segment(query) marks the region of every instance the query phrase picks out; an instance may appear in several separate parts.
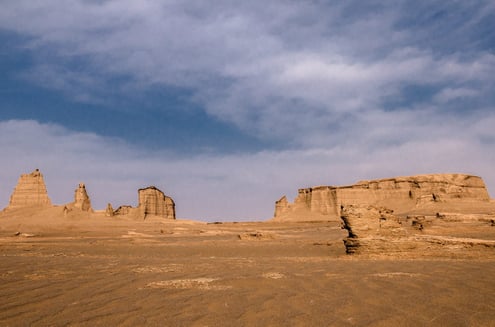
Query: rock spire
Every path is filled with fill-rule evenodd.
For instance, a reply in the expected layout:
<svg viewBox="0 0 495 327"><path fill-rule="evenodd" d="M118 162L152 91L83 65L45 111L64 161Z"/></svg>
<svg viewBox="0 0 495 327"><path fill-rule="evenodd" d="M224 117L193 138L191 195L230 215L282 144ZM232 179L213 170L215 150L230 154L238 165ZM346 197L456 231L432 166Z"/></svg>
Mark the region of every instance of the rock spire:
<svg viewBox="0 0 495 327"><path fill-rule="evenodd" d="M78 187L75 191L73 206L75 208L77 208L83 211L92 211L92 209L90 199L87 193L86 188L84 183L80 183Z"/></svg>
<svg viewBox="0 0 495 327"><path fill-rule="evenodd" d="M19 179L17 184L10 198L10 201L7 209L23 208L28 207L48 207L52 205L47 193L47 191L42 173L37 169L29 174L22 174Z"/></svg>

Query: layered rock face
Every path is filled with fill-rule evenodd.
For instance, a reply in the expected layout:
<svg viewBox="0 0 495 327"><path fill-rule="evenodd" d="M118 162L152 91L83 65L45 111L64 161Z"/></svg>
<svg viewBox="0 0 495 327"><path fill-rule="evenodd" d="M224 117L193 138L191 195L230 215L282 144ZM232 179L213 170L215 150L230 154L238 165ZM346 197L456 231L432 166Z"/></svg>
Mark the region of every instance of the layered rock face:
<svg viewBox="0 0 495 327"><path fill-rule="evenodd" d="M154 186L149 187L138 190L138 207L133 207L129 205L123 205L114 210L111 204L107 204L106 213L107 216L123 216L134 219L145 219L149 216L155 216L167 219L176 219L175 210L175 204L172 198L168 197L164 193Z"/></svg>
<svg viewBox="0 0 495 327"><path fill-rule="evenodd" d="M372 206L358 205L352 205L342 208L342 214L343 228L348 231L348 237L343 240L348 254L360 253L364 250L368 252L373 251L372 247L370 243L378 244L385 239L385 245L391 246L393 238L395 239L406 236L406 231L403 227L398 217L394 216L392 210L382 207L380 208ZM386 248L379 251L390 250Z"/></svg>
<svg viewBox="0 0 495 327"><path fill-rule="evenodd" d="M78 187L75 191L73 206L75 208L77 208L83 211L92 211L91 202L86 190L85 185L84 183L80 183Z"/></svg>
<svg viewBox="0 0 495 327"><path fill-rule="evenodd" d="M48 196L42 173L37 169L29 174L22 174L19 179L17 185L12 193L8 207L5 209L10 209L30 207L48 207L52 205Z"/></svg>
<svg viewBox="0 0 495 327"><path fill-rule="evenodd" d="M469 254L475 257L484 251L493 251L495 247L495 242L492 238L494 225L495 212L484 214L448 214L438 213L433 216L415 215L401 217L394 215L392 210L382 207L359 205L349 205L342 208L342 227L348 231L348 237L344 239L347 254L362 254L376 256L401 256L405 257L412 256L420 257L425 256L452 256Z"/></svg>
<svg viewBox="0 0 495 327"><path fill-rule="evenodd" d="M480 177L462 174L434 174L430 175L422 175L365 181L361 181L354 185L337 187L333 186L321 186L299 190L298 195L293 204L289 203L285 197L276 202L275 215L275 220L319 220L340 221L341 207L349 205L370 205L387 207L397 213L404 213L419 208L426 207L434 203L465 202L477 201L482 202L489 202L490 198L484 183Z"/></svg>
<svg viewBox="0 0 495 327"><path fill-rule="evenodd" d="M175 219L175 204L171 197L166 196L162 191L153 186L152 186L138 190L139 203L138 208L141 216L144 220L148 215L158 216L168 219Z"/></svg>

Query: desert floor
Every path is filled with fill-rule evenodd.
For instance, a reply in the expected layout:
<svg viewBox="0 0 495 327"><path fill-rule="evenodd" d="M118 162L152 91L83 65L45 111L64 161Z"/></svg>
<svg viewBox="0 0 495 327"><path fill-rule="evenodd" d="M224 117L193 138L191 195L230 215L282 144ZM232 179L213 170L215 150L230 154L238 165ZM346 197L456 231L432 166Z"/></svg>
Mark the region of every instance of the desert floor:
<svg viewBox="0 0 495 327"><path fill-rule="evenodd" d="M66 222L61 225L45 226L41 223L31 226L11 220L0 224L0 326L288 326L495 326L495 255L493 251L465 256L455 256L414 258L397 256L373 257L346 256L342 241L346 234L337 223L236 223L210 224L184 221L168 222L149 221L145 222L113 221L106 218L98 222L94 220Z"/></svg>

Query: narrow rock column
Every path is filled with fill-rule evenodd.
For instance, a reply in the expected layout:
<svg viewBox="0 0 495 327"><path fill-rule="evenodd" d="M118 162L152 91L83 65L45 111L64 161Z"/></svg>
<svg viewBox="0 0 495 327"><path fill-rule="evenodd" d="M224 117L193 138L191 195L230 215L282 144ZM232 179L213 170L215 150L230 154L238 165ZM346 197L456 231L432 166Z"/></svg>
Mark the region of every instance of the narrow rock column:
<svg viewBox="0 0 495 327"><path fill-rule="evenodd" d="M83 211L92 211L91 202L86 190L85 185L84 183L80 183L78 187L75 191L74 200L74 204L73 202L74 207L79 209Z"/></svg>
<svg viewBox="0 0 495 327"><path fill-rule="evenodd" d="M108 203L106 208L105 215L109 217L115 216L114 215L114 210L111 204L112 203Z"/></svg>

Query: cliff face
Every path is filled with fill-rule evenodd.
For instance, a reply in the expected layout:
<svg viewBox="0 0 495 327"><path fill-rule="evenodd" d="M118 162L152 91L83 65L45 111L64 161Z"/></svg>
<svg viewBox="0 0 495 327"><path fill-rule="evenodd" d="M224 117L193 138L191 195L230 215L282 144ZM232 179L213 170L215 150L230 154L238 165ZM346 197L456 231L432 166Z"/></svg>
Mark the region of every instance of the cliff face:
<svg viewBox="0 0 495 327"><path fill-rule="evenodd" d="M487 190L483 181L480 177L462 174L432 174L365 181L361 181L354 185L337 187L333 186L321 186L299 190L298 195L293 204L289 203L284 197L276 203L275 214L275 220L321 220L340 221L341 207L349 205L370 205L387 207L397 213L404 213L419 208L427 207L432 204L445 202L447 203L476 201L489 202L490 200Z"/></svg>
<svg viewBox="0 0 495 327"><path fill-rule="evenodd" d="M48 207L52 205L47 193L46 187L44 181L43 176L40 171L37 169L29 174L22 174L19 179L17 184L11 196L7 209L23 208L28 207Z"/></svg>
<svg viewBox="0 0 495 327"><path fill-rule="evenodd" d="M342 208L342 227L348 231L348 236L343 240L348 254L359 254L375 256L395 256L412 257L430 256L434 257L447 255L452 258L460 254L478 256L485 251L493 251L495 247L495 241L486 235L492 235L495 224L495 212L480 214L465 214L437 213L433 216L421 215L395 216L392 210L382 207L359 205L349 205Z"/></svg>
<svg viewBox="0 0 495 327"><path fill-rule="evenodd" d="M153 186L138 190L139 204L138 208L140 212L140 216L144 219L149 215L159 216L168 219L175 219L175 204L171 197L165 196L165 194L154 186Z"/></svg>
<svg viewBox="0 0 495 327"><path fill-rule="evenodd" d="M377 251L375 252L389 251L394 249L393 242L397 248L397 243L392 240L400 239L406 236L407 232L403 227L398 217L393 215L392 210L382 207L380 208L372 206L354 205L350 205L342 208L342 216L343 228L348 231L348 237L343 241L346 248L346 253L351 254L368 251L369 252Z"/></svg>

